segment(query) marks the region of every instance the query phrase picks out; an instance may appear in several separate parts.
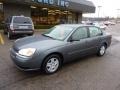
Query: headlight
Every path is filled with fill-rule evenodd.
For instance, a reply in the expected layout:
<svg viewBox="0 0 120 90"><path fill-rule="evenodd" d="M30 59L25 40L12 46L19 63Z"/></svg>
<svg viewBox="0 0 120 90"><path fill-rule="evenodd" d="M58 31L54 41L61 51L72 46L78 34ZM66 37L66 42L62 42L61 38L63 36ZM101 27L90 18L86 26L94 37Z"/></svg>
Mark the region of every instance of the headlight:
<svg viewBox="0 0 120 90"><path fill-rule="evenodd" d="M28 57L33 55L35 53L36 49L34 48L25 48L27 49L22 49L18 52L19 54L24 56L28 56Z"/></svg>

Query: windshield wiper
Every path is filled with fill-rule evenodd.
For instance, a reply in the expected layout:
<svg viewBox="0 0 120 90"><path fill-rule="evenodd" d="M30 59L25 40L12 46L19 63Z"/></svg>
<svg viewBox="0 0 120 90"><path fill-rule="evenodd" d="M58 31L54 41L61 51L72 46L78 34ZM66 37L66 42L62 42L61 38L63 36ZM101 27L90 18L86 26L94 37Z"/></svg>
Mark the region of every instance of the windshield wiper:
<svg viewBox="0 0 120 90"><path fill-rule="evenodd" d="M52 39L56 39L52 37L45 34L42 34L43 36L51 38Z"/></svg>

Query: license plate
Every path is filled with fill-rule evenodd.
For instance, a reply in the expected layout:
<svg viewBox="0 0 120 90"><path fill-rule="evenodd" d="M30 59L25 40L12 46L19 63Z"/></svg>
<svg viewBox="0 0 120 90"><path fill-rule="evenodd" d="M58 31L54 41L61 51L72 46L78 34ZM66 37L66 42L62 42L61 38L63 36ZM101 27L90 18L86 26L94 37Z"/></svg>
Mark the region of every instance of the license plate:
<svg viewBox="0 0 120 90"><path fill-rule="evenodd" d="M28 26L19 26L19 29L28 29Z"/></svg>

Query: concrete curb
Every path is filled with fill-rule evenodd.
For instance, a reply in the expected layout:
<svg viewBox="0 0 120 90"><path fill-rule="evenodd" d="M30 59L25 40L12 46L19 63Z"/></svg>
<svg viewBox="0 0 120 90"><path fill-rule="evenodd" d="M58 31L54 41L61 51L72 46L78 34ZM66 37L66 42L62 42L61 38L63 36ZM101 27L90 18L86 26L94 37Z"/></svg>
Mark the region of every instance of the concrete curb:
<svg viewBox="0 0 120 90"><path fill-rule="evenodd" d="M43 32L49 30L47 29L36 29L35 32ZM3 31L4 30L0 30L1 34Z"/></svg>

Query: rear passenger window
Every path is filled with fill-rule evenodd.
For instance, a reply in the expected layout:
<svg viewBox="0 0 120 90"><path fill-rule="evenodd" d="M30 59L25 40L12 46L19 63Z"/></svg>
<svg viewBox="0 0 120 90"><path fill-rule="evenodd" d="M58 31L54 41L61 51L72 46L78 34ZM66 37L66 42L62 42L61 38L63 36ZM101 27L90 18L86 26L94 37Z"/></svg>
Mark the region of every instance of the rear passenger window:
<svg viewBox="0 0 120 90"><path fill-rule="evenodd" d="M87 30L87 28L85 27L80 27L82 28L78 28L72 36L73 41L74 40L78 40L83 39L88 37Z"/></svg>
<svg viewBox="0 0 120 90"><path fill-rule="evenodd" d="M89 27L90 37L93 37L102 35L102 32L99 28L95 27Z"/></svg>
<svg viewBox="0 0 120 90"><path fill-rule="evenodd" d="M14 17L13 23L26 24L31 24L31 19L30 18L22 17Z"/></svg>

